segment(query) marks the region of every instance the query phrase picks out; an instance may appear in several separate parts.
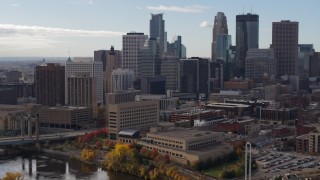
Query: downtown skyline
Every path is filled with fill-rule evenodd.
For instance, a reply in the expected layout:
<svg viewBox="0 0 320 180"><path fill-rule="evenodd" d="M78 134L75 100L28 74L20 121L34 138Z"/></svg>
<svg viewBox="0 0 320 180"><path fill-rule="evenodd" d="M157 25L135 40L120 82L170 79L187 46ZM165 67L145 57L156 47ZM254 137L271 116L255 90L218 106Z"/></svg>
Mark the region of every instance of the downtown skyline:
<svg viewBox="0 0 320 180"><path fill-rule="evenodd" d="M109 49L112 44L118 50L122 50L122 35L131 32L142 32L149 35L149 22L151 13L164 13L163 18L165 22L165 31L168 32L167 41L172 42L174 36L182 35L182 43L187 47L187 56L211 57L212 26L216 12L224 12L227 18L229 33L232 37L232 45L235 45L235 25L236 15L250 13L259 14L259 48L268 48L272 41L272 22L277 22L284 20L299 21L299 44L313 44L316 51L320 48L320 43L317 33L320 29L320 25L315 24L318 1L312 0L308 4L293 0L257 2L252 0L233 1L229 0L223 1L208 0L198 1L193 0L179 1L160 0L152 1L143 0L133 1L125 0L121 1L109 0L66 0L48 1L2 0L0 4L1 13L0 18L0 57L39 56L67 56L70 49L70 56L93 56L93 50Z"/></svg>

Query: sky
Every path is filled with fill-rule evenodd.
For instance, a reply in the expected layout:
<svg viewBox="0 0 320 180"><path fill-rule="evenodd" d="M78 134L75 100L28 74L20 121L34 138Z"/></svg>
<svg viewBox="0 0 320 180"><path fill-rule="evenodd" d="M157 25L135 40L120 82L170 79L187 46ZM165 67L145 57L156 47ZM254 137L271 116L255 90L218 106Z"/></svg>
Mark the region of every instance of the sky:
<svg viewBox="0 0 320 180"><path fill-rule="evenodd" d="M299 21L299 44L313 44L316 51L320 50L320 28L318 8L320 4L319 0L234 0L0 0L0 57L40 56L47 57L65 57L69 56L74 57L84 56L92 57L94 50L109 49L112 45L118 50L122 50L122 35L131 32L143 32L149 35L149 21L152 13L164 13L165 29L168 34L167 38L170 43L176 35L181 35L183 44L187 47L187 57L211 57L212 26L216 12L224 12L227 17L229 33L232 37L232 44L235 45L235 23L236 15L251 12L259 15L259 48L268 48L272 41L272 23L284 20Z"/></svg>

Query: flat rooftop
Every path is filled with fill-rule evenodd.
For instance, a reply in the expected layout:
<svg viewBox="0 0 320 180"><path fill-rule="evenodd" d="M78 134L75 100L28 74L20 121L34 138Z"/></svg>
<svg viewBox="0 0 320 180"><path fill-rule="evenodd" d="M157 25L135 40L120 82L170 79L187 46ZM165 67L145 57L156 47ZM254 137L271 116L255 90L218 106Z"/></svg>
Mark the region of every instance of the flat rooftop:
<svg viewBox="0 0 320 180"><path fill-rule="evenodd" d="M173 130L164 131L149 133L149 134L153 135L157 135L165 137L174 138L185 140L189 140L196 139L200 137L210 137L214 135L221 135L225 133L219 132L206 131L202 131L191 129L171 129Z"/></svg>
<svg viewBox="0 0 320 180"><path fill-rule="evenodd" d="M241 104L225 103L211 103L205 106L212 107L218 107L233 108L247 108L251 106L249 105Z"/></svg>

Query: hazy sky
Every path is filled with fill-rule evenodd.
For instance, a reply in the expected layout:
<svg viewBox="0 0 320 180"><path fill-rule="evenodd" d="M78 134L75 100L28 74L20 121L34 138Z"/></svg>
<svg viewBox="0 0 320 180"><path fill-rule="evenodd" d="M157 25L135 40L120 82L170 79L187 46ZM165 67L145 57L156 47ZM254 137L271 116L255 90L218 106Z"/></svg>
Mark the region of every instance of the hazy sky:
<svg viewBox="0 0 320 180"><path fill-rule="evenodd" d="M72 56L93 56L93 51L100 49L109 49L112 44L117 49L122 49L122 34L133 31L149 34L149 27L150 13L164 13L165 29L168 33L168 39L170 43L175 35L181 35L183 43L187 48L187 56L210 57L212 33L212 26L214 17L218 11L224 12L227 17L229 32L232 36L232 44L235 44L235 15L244 13L251 12L259 15L260 28L259 43L259 48L268 48L272 40L272 22L283 20L299 21L299 43L313 43L319 52L320 45L319 0L193 0L0 0L0 56L68 56L69 48Z"/></svg>

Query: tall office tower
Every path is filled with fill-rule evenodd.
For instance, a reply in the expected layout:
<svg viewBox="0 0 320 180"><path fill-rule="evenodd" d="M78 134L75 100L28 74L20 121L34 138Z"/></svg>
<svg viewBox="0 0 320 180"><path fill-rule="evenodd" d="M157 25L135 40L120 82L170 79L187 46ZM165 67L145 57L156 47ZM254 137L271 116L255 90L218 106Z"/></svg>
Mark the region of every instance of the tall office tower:
<svg viewBox="0 0 320 180"><path fill-rule="evenodd" d="M291 22L288 20L284 20L286 21L277 22L273 22L272 25L272 48L274 49L276 60L277 58L277 74L279 77L283 75L295 75L297 74L297 70L298 48L298 22Z"/></svg>
<svg viewBox="0 0 320 180"><path fill-rule="evenodd" d="M133 70L127 69L117 69L112 71L111 80L111 92L115 92L124 91L128 90L133 89L134 74Z"/></svg>
<svg viewBox="0 0 320 180"><path fill-rule="evenodd" d="M215 59L216 57L215 61L220 60L224 61L222 62L227 62L227 58L229 58L231 54L231 49L230 51L231 43L231 35L224 34L221 34L217 35L216 43L215 44L216 46Z"/></svg>
<svg viewBox="0 0 320 180"><path fill-rule="evenodd" d="M180 68L179 75L179 84L180 92L185 93L194 93L198 96L200 96L200 94L204 94L207 99L209 94L210 89L209 84L209 68L210 70L209 60L196 57L194 57L190 59L180 59L179 64L179 70Z"/></svg>
<svg viewBox="0 0 320 180"><path fill-rule="evenodd" d="M142 77L141 82L141 94L158 94L165 95L166 93L166 80L165 76L158 75L160 76L154 76Z"/></svg>
<svg viewBox="0 0 320 180"><path fill-rule="evenodd" d="M301 76L309 76L309 65L310 57L314 54L315 50L313 47L313 44L299 44L298 46L299 50L298 55L298 75Z"/></svg>
<svg viewBox="0 0 320 180"><path fill-rule="evenodd" d="M139 77L140 75L140 69L138 59L138 52L143 48L144 44L148 37L147 35L144 35L144 33L127 33L127 35L123 35L122 40L123 41L122 44L123 48L122 49L122 69L130 69L134 71L135 78Z"/></svg>
<svg viewBox="0 0 320 180"><path fill-rule="evenodd" d="M226 63L223 61L218 59L216 62L210 62L210 69L209 73L210 73L209 77L210 87L210 92L219 92L219 90L223 88L225 72L225 67Z"/></svg>
<svg viewBox="0 0 320 180"><path fill-rule="evenodd" d="M110 50L100 50L94 51L94 61L99 61L103 62L103 71L105 72L107 67L108 61L108 56L112 51L112 53L115 57L116 60L118 64L117 64L119 68L121 65L121 51L119 50L115 50L113 46L111 46Z"/></svg>
<svg viewBox="0 0 320 180"><path fill-rule="evenodd" d="M97 105L97 101L96 94L97 93L96 88L96 78L92 77L91 78L89 73L76 73L73 77L73 75L68 77L67 79L68 87L68 95L69 93L68 100L68 105L72 106L81 107L93 107Z"/></svg>
<svg viewBox="0 0 320 180"><path fill-rule="evenodd" d="M166 38L165 26L165 22L163 19L163 14L151 14L150 27L150 38L159 39L159 46L160 54L161 54L166 51L165 47L167 43Z"/></svg>
<svg viewBox="0 0 320 180"><path fill-rule="evenodd" d="M159 57L159 45L158 40L151 38L148 41L147 39L143 47L139 52L138 59L139 62L140 72L141 77L156 76L160 75L161 61L161 60Z"/></svg>
<svg viewBox="0 0 320 180"><path fill-rule="evenodd" d="M72 62L70 57L66 63L66 68L65 75L66 79L65 92L66 92L65 103L68 104L71 102L68 102L68 96L71 94L68 94L68 87L67 78L69 77L76 76L76 74L81 73L89 73L91 78L92 77L96 78L96 92L97 90L96 96L97 100L95 101L99 104L103 104L103 63L100 61L95 61L94 62L92 58L75 58Z"/></svg>
<svg viewBox="0 0 320 180"><path fill-rule="evenodd" d="M97 94L96 87L97 89L96 82L96 78L92 77L90 77L90 73L75 73L77 74L67 77L68 91L68 104L69 106L80 107L89 107L93 109L94 118L95 117L97 116L97 100L96 96Z"/></svg>
<svg viewBox="0 0 320 180"><path fill-rule="evenodd" d="M211 54L212 61L216 61L217 55L217 36L220 35L228 35L228 32L227 19L223 12L218 12L216 16L215 15L212 37L212 56Z"/></svg>
<svg viewBox="0 0 320 180"><path fill-rule="evenodd" d="M112 46L107 55L106 64L105 63L106 67L105 66L106 71L104 73L104 82L105 86L104 86L106 89L105 93L109 93L112 92L111 86L112 82L111 79L111 75L113 71L113 70L117 69L121 67L120 63L121 61L121 57L119 53L117 53L121 51L115 51L113 46Z"/></svg>
<svg viewBox="0 0 320 180"><path fill-rule="evenodd" d="M320 52L316 52L310 57L309 66L309 77L315 77L320 76ZM316 83L316 87L318 87L318 83Z"/></svg>
<svg viewBox="0 0 320 180"><path fill-rule="evenodd" d="M180 36L176 36L174 41L173 43L169 43L168 45L167 54L173 55L179 57L177 58L182 59L186 58L186 51L185 47L182 43L182 37Z"/></svg>
<svg viewBox="0 0 320 180"><path fill-rule="evenodd" d="M50 63L45 64L47 65L41 66L36 66L35 69L35 92L36 96L37 104L41 104L47 106L54 106L58 104L64 105L65 93L64 88L65 90L65 67L58 64Z"/></svg>
<svg viewBox="0 0 320 180"><path fill-rule="evenodd" d="M179 75L178 71L179 67L179 59L177 56L169 55L166 54L162 56L161 71L161 75L166 77L166 89L169 90L178 90Z"/></svg>
<svg viewBox="0 0 320 180"><path fill-rule="evenodd" d="M276 77L277 70L275 69L277 68L276 64L276 60L273 49L249 49L247 53L247 56L245 62L245 77L253 80L256 82L263 82L263 77L266 75Z"/></svg>
<svg viewBox="0 0 320 180"><path fill-rule="evenodd" d="M255 48L257 49L259 44L259 16L255 14L251 14L249 13L245 15L237 15L236 18L236 56L235 60L236 66L236 76L244 76L245 74L245 60L247 53L248 49Z"/></svg>

